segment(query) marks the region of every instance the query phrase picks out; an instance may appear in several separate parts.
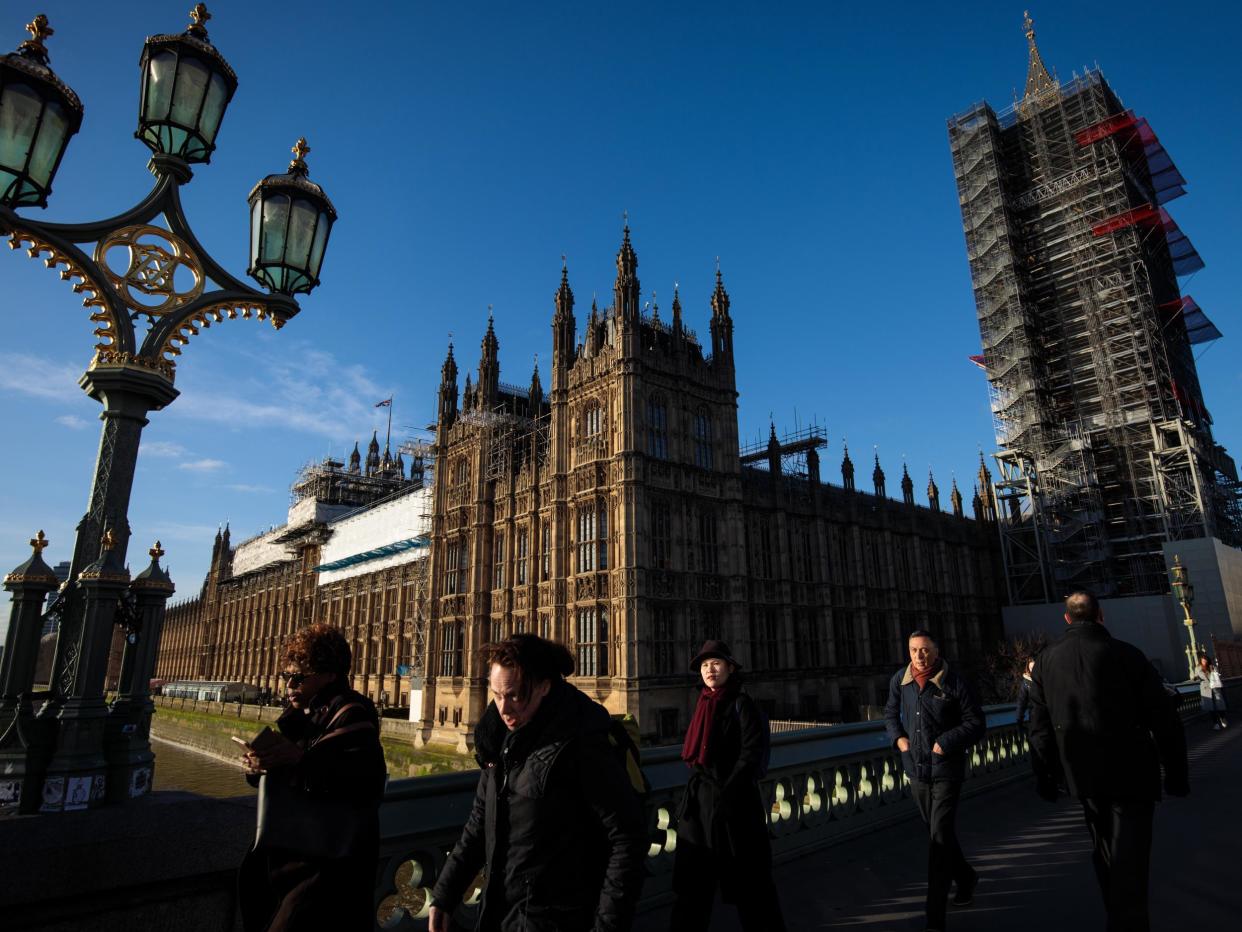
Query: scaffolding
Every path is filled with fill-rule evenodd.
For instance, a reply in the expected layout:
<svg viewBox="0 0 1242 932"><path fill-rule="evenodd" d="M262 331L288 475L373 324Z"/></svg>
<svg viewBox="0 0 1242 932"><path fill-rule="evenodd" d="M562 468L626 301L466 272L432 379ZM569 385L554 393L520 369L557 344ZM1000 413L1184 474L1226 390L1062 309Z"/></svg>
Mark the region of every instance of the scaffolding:
<svg viewBox="0 0 1242 932"><path fill-rule="evenodd" d="M999 115L983 102L949 121L949 134L989 385L1000 472L994 491L1011 602L1045 602L1078 585L1109 596L1159 592L1167 587L1161 545L1167 540L1210 535L1236 541L1238 505L1236 474L1226 453L1213 442L1190 347L1220 334L1192 300L1180 294L1178 279L1203 264L1162 205L1184 193L1184 180L1145 120L1124 109L1097 69L1024 98Z"/></svg>

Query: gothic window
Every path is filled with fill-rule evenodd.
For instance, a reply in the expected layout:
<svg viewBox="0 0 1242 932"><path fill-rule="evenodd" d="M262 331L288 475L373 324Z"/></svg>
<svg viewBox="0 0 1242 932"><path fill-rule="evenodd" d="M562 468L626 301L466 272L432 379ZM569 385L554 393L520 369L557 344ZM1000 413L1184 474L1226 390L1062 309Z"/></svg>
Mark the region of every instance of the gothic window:
<svg viewBox="0 0 1242 932"><path fill-rule="evenodd" d="M596 518L594 505L582 505L577 512L577 573L583 573L593 571L595 564L594 558L595 552Z"/></svg>
<svg viewBox="0 0 1242 932"><path fill-rule="evenodd" d="M838 610L835 614L835 641L837 662L838 666L853 666L858 663L857 646L857 638L853 614L846 610Z"/></svg>
<svg viewBox="0 0 1242 932"><path fill-rule="evenodd" d="M577 609L576 646L576 673L581 676L606 676L608 672L608 633L607 610L603 608L590 607Z"/></svg>
<svg viewBox="0 0 1242 932"><path fill-rule="evenodd" d="M604 570L608 569L608 503L604 500L600 500L597 504L597 569Z"/></svg>
<svg viewBox="0 0 1242 932"><path fill-rule="evenodd" d="M494 542L493 563L493 589L499 589L504 588L505 582L505 535L503 531L497 531Z"/></svg>
<svg viewBox="0 0 1242 932"><path fill-rule="evenodd" d="M672 674L678 670L678 647L675 612L671 606L661 605L653 609L652 656L652 674Z"/></svg>
<svg viewBox="0 0 1242 932"><path fill-rule="evenodd" d="M668 459L668 451L667 405L663 397L655 394L649 398L647 408L648 448L648 454L657 459Z"/></svg>
<svg viewBox="0 0 1242 932"><path fill-rule="evenodd" d="M702 571L708 573L717 573L719 568L717 532L717 517L714 510L709 507L705 507L698 512L698 535L700 548L702 556Z"/></svg>
<svg viewBox="0 0 1242 932"><path fill-rule="evenodd" d="M779 625L776 610L772 608L757 608L751 614L751 648L752 660L757 670L777 670L780 662Z"/></svg>
<svg viewBox="0 0 1242 932"><path fill-rule="evenodd" d="M469 466L467 458L463 456L456 460L453 471L453 481L455 485L460 486L467 484L469 480Z"/></svg>
<svg viewBox="0 0 1242 932"><path fill-rule="evenodd" d="M546 614L540 614L538 618L538 635L545 639L551 639L551 622L550 615Z"/></svg>
<svg viewBox="0 0 1242 932"><path fill-rule="evenodd" d="M650 508L651 556L652 567L658 569L664 569L668 567L671 553L671 518L669 504L665 501L658 500L651 503Z"/></svg>
<svg viewBox="0 0 1242 932"><path fill-rule="evenodd" d="M811 525L805 523L801 528L797 540L795 557L796 561L795 571L799 580L805 582L814 582L812 532Z"/></svg>
<svg viewBox="0 0 1242 932"><path fill-rule="evenodd" d="M465 591L466 586L469 556L467 540L463 538L455 542L450 541L447 548L447 553L445 583L445 594L454 594Z"/></svg>
<svg viewBox="0 0 1242 932"><path fill-rule="evenodd" d="M515 567L516 583L523 586L528 582L529 532L527 528L523 527L518 530L516 540Z"/></svg>
<svg viewBox="0 0 1242 932"><path fill-rule="evenodd" d="M709 470L714 467L714 463L712 443L712 427L710 415L707 408L703 406L695 412L693 424L695 448L695 465L701 468Z"/></svg>
<svg viewBox="0 0 1242 932"><path fill-rule="evenodd" d="M589 401L586 406L583 417L583 433L585 437L595 437L600 433L601 427L601 406L598 401Z"/></svg>
<svg viewBox="0 0 1242 932"><path fill-rule="evenodd" d="M462 676L462 658L464 647L464 625L460 623L447 623L442 628L441 641L440 676Z"/></svg>
<svg viewBox="0 0 1242 932"><path fill-rule="evenodd" d="M721 610L718 606L710 605L701 605L700 610L700 636L697 640L698 643L711 639L721 639L723 632Z"/></svg>
<svg viewBox="0 0 1242 932"><path fill-rule="evenodd" d="M540 565L540 580L545 581L550 578L551 542L552 527L550 519L545 519L540 525L541 544Z"/></svg>
<svg viewBox="0 0 1242 932"><path fill-rule="evenodd" d="M797 609L796 619L795 644L798 665L805 668L815 668L820 666L820 645L816 611L810 608Z"/></svg>
<svg viewBox="0 0 1242 932"><path fill-rule="evenodd" d="M489 623L489 641L492 643L499 643L504 638L503 627L503 622L499 619L491 619Z"/></svg>
<svg viewBox="0 0 1242 932"><path fill-rule="evenodd" d="M759 548L760 576L764 578L773 578L773 539L770 516L764 515L759 518Z"/></svg>

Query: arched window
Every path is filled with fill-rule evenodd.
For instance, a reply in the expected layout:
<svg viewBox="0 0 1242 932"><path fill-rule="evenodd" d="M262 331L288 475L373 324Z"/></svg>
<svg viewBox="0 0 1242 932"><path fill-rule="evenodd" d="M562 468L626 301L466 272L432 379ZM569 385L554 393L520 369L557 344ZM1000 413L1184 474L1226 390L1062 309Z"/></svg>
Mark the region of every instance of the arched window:
<svg viewBox="0 0 1242 932"><path fill-rule="evenodd" d="M714 466L714 461L712 443L712 427L710 415L706 407L701 405L695 413L693 425L695 449L695 465L701 468L711 470Z"/></svg>
<svg viewBox="0 0 1242 932"><path fill-rule="evenodd" d="M583 416L583 433L585 437L595 437L601 432L601 406L599 402L592 400L587 403Z"/></svg>
<svg viewBox="0 0 1242 932"><path fill-rule="evenodd" d="M577 509L576 540L577 572L581 573L607 569L608 563L607 543L608 539L608 522L607 501L602 500L592 503L585 503Z"/></svg>
<svg viewBox="0 0 1242 932"><path fill-rule="evenodd" d="M668 459L668 449L667 406L663 396L655 395L649 398L647 410L648 444L648 454L657 459Z"/></svg>
<svg viewBox="0 0 1242 932"><path fill-rule="evenodd" d="M458 457L454 465L453 474L453 483L458 486L467 484L469 480L469 465L466 457Z"/></svg>

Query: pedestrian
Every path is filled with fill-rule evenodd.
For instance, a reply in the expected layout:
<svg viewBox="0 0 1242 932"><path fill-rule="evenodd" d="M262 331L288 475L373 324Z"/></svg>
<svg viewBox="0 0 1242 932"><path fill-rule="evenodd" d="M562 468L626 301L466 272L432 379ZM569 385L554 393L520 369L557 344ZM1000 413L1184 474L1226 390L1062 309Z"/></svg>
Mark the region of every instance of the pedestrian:
<svg viewBox="0 0 1242 932"><path fill-rule="evenodd" d="M317 623L295 633L284 646L283 664L288 706L276 722L278 734L267 728L251 742L243 759L249 783L259 786L258 829L254 846L246 856L239 872L239 901L245 932L306 932L371 929L374 925L373 899L379 841L378 811L387 777L375 710L370 700L349 688L350 646L338 629Z"/></svg>
<svg viewBox="0 0 1242 932"><path fill-rule="evenodd" d="M979 876L966 860L957 837L955 824L968 751L985 734L986 724L975 689L940 657L939 648L931 633L917 629L907 640L911 662L891 678L885 713L887 734L893 747L901 752L904 769L910 780L912 796L929 832L926 906L926 927L931 932L945 929L950 886L955 885L953 905L966 906L972 903Z"/></svg>
<svg viewBox="0 0 1242 932"><path fill-rule="evenodd" d="M1103 615L1095 595L1079 589L1065 599L1066 630L1060 638L1041 652L1032 675L1030 744L1038 794L1054 802L1062 784L1080 801L1093 843L1093 863L1107 915L1107 932L1148 932L1148 884L1154 803L1160 799L1161 767L1164 771L1164 791L1174 797L1189 793L1187 754L1181 721L1154 668L1137 647L1112 637L1102 623Z"/></svg>
<svg viewBox="0 0 1242 932"><path fill-rule="evenodd" d="M1198 667L1195 672L1195 677L1198 681L1201 700L1201 708L1211 722L1214 730L1227 728L1228 724L1224 714L1226 707L1221 679L1213 661L1205 655L1200 655Z"/></svg>
<svg viewBox="0 0 1242 932"><path fill-rule="evenodd" d="M433 889L429 925L430 932L449 932L452 914L481 868L486 878L475 928L484 932L624 932L630 928L644 878L647 840L642 806L626 771L624 761L609 741L612 720L606 710L564 679L574 671L573 657L563 645L529 634L520 634L483 648L492 701L477 724L474 735L476 757L482 769L470 816Z"/></svg>
<svg viewBox="0 0 1242 932"><path fill-rule="evenodd" d="M1027 733L1027 715L1029 711L1030 691L1032 680L1031 672L1034 667L1035 657L1028 657L1024 664L1024 670L1019 681L1016 712L1016 721L1018 732L1025 737Z"/></svg>
<svg viewBox="0 0 1242 932"><path fill-rule="evenodd" d="M709 925L716 891L719 885L725 902L736 906L744 932L783 932L786 928L772 875L772 862L767 813L758 782L770 742L767 720L743 687L743 676L725 641L707 640L689 665L701 678L702 686L683 746L682 757L691 769L679 808L673 878L676 899L670 919L669 932L705 932Z"/></svg>

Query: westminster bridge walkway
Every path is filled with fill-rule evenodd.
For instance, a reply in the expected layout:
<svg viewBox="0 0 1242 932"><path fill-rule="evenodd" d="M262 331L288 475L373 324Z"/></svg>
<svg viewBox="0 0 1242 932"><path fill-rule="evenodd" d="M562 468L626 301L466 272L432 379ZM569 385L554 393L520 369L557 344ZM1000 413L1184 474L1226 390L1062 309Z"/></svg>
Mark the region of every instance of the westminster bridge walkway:
<svg viewBox="0 0 1242 932"><path fill-rule="evenodd" d="M4 929L72 930L228 930L236 927L232 877L254 831L253 799L220 801L165 792L126 807L0 822L0 913ZM790 931L823 929L920 930L926 841L898 767L877 722L775 735L767 780L778 884ZM974 906L950 914L953 930L1060 930L1064 932L1104 928L1090 864L1087 834L1074 803L1043 803L1032 791L1025 745L1014 727L1012 706L988 709L989 733L973 753L958 827L967 853L982 875ZM1242 725L1216 733L1194 718L1189 724L1192 796L1157 806L1152 878L1153 928L1238 928L1242 894ZM425 930L428 891L469 810L475 776L459 774L392 782L382 814L383 837L376 893L377 929ZM686 771L673 748L643 754L651 783L649 876L635 932L665 932L675 837L674 809ZM737 929L734 910L718 906L712 932ZM465 930L473 926L471 896L457 915ZM1197 693L1184 696L1186 714L1197 708ZM1242 681L1230 691L1242 701Z"/></svg>

